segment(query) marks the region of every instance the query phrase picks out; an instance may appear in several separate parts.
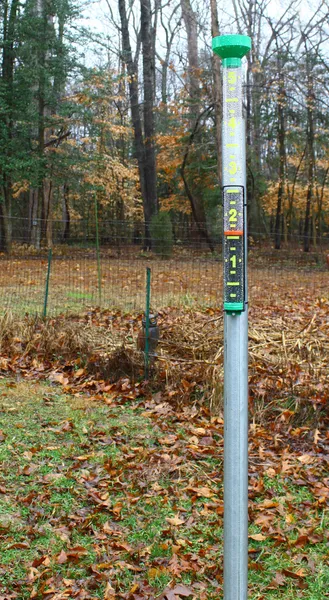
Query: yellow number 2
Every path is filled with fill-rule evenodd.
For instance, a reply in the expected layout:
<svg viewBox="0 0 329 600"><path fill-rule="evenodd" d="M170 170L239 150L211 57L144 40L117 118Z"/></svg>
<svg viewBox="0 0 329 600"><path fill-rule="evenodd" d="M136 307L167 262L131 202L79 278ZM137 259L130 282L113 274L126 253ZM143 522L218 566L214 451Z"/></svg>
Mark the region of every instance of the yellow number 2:
<svg viewBox="0 0 329 600"><path fill-rule="evenodd" d="M230 209L229 212L229 222L237 222L237 210L235 209Z"/></svg>

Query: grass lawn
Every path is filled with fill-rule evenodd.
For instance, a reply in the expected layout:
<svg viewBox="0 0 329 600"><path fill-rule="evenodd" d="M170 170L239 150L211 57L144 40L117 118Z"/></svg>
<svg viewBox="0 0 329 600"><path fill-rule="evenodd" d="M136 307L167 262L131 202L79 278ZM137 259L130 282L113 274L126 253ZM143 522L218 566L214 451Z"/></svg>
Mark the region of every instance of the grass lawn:
<svg viewBox="0 0 329 600"><path fill-rule="evenodd" d="M176 413L158 395L148 400L111 403L92 401L81 395L65 395L54 384L0 379L1 430L0 435L0 598L61 600L67 598L112 600L118 598L134 599L166 597L167 591L180 585L186 597L198 599L222 598L222 521L223 517L222 478L223 425L221 419L213 420L192 408ZM329 593L328 499L329 489L327 444L320 434L313 447L307 449L287 439L283 440L254 424L250 432L250 598L323 600Z"/></svg>

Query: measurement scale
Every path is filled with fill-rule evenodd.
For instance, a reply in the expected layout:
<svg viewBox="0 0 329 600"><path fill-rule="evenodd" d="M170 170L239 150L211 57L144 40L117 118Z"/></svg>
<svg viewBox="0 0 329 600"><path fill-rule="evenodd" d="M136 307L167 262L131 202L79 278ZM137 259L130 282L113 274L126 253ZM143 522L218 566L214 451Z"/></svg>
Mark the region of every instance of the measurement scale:
<svg viewBox="0 0 329 600"><path fill-rule="evenodd" d="M214 52L222 58L223 104L222 139L223 231L224 292L224 600L247 600L248 594L248 328L247 265L247 232L245 127L242 102L242 84L243 74L241 60L251 49L251 40L248 36L236 35L214 37L212 44Z"/></svg>

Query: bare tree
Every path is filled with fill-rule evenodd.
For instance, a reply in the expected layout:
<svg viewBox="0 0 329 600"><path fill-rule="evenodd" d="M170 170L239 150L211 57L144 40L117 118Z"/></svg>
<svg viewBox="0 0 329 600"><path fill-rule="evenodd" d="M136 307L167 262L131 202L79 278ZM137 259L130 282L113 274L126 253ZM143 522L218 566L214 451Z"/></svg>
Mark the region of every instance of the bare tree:
<svg viewBox="0 0 329 600"><path fill-rule="evenodd" d="M316 73L316 68L319 64L321 55L320 48L324 39L328 39L328 34L324 34L324 27L327 23L329 14L327 3L321 3L321 5L313 14L304 26L300 25L301 32L297 50L303 46L304 48L304 53L306 84L306 112L307 116L306 133L306 151L305 155L307 164L307 193L305 211L303 237L304 235L303 248L306 253L310 250L311 236L311 217L315 195L314 191L315 187L315 166L316 162L315 149L316 123L316 91L315 87Z"/></svg>
<svg viewBox="0 0 329 600"><path fill-rule="evenodd" d="M154 118L153 114L154 104L154 64L153 47L151 33L151 9L149 0L141 0L140 11L141 22L140 33L137 37L137 47L135 59L133 57L130 36L129 25L125 0L119 0L119 11L121 24L122 46L122 58L126 65L129 79L129 90L131 114L134 136L135 151L138 164L139 176L143 203L145 226L145 248L150 249L151 241L149 225L152 217L157 211L156 176L156 168L154 138ZM143 81L144 103L144 132L141 119L138 83L138 72L139 38L143 47Z"/></svg>
<svg viewBox="0 0 329 600"><path fill-rule="evenodd" d="M18 0L13 0L9 4L9 0L5 0L3 10L3 44L1 78L4 85L4 100L6 104L6 110L1 118L3 122L3 130L6 136L6 148L5 146L6 159L10 162L11 147L13 135L14 121L14 77L15 45L18 11L19 4ZM12 238L12 182L9 168L2 171L2 186L3 204L0 205L0 215L1 243L2 245L1 250L10 251Z"/></svg>
<svg viewBox="0 0 329 600"><path fill-rule="evenodd" d="M202 194L197 190L192 190L188 180L187 170L188 158L192 143L197 142L200 123L200 75L198 51L198 26L196 13L193 11L190 0L181 0L182 14L187 35L188 63L188 72L189 92L190 112L191 132L182 164L181 173L186 194L190 202L193 216L200 235L208 245L213 252L213 244L207 230L206 215Z"/></svg>
<svg viewBox="0 0 329 600"><path fill-rule="evenodd" d="M221 185L222 177L221 170L222 152L221 125L222 115L221 92L222 88L221 81L221 63L220 58L217 54L213 53L212 56L213 88L213 99L215 110L216 138L217 162L218 181ZM210 0L211 16L211 30L212 38L220 35L219 28L218 17L217 0Z"/></svg>
<svg viewBox="0 0 329 600"><path fill-rule="evenodd" d="M165 51L164 56L161 56L159 51L156 50L156 55L159 61L161 69L161 101L166 108L168 95L168 72L174 39L181 25L180 20L174 19L180 7L179 2L173 8L168 17L165 17L162 5L160 3L159 11L160 9L160 22L165 35Z"/></svg>
<svg viewBox="0 0 329 600"><path fill-rule="evenodd" d="M153 215L158 211L157 194L156 165L155 148L154 97L155 49L152 33L154 33L152 26L151 9L150 0L140 0L141 12L141 36L143 56L143 85L144 103L143 107L144 123L144 167L145 189L146 196L145 201L145 220L149 224ZM150 243L149 236L147 236L147 243Z"/></svg>
<svg viewBox="0 0 329 600"><path fill-rule="evenodd" d="M291 27L291 23L297 19L296 10L297 0L292 0L275 21L274 27L268 27L268 18L267 9L269 4L268 0L233 0L234 11L239 33L247 33L252 39L252 46L251 51L247 56L248 65L246 85L247 141L249 159L248 164L253 181L260 182L263 173L261 129L263 107L266 102L266 91L270 85L267 77L267 66L272 57L275 50L274 43L277 36L283 36ZM250 204L248 214L248 225L250 230L259 231L263 228L262 210L260 201L261 193L261 185L255 185L253 191L250 195Z"/></svg>
<svg viewBox="0 0 329 600"><path fill-rule="evenodd" d="M191 119L194 123L197 118L200 111L200 88L199 69L198 46L198 26L196 13L193 11L190 0L181 0L181 9L187 35L188 65L188 75Z"/></svg>

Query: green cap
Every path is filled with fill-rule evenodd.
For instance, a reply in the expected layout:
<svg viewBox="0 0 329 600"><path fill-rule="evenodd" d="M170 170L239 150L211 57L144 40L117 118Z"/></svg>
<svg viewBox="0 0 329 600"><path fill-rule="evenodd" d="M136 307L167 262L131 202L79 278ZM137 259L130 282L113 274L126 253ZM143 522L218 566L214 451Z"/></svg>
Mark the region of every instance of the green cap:
<svg viewBox="0 0 329 600"><path fill-rule="evenodd" d="M241 58L249 52L251 48L251 37L244 35L224 35L213 38L212 43L212 50L223 59L223 67L239 67L241 64Z"/></svg>
<svg viewBox="0 0 329 600"><path fill-rule="evenodd" d="M230 312L239 313L244 311L244 303L239 303L231 302L233 303L228 302L224 302L224 309L226 312Z"/></svg>

